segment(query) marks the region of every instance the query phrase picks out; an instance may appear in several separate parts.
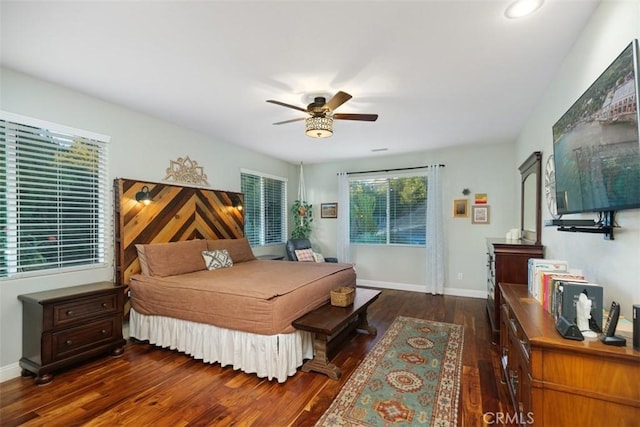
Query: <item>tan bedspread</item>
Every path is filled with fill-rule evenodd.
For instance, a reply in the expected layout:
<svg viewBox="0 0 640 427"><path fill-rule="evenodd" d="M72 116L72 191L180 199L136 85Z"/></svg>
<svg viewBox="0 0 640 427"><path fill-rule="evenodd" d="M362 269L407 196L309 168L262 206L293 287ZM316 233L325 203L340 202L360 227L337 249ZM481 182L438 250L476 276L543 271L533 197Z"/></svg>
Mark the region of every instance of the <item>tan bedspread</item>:
<svg viewBox="0 0 640 427"><path fill-rule="evenodd" d="M209 271L205 270L176 276L156 277L141 275L133 275L130 282L132 307L140 314L166 316L248 332L267 335L293 332L292 321L330 300L330 290L340 286L356 286L356 273L350 264L294 262L263 260L255 260L235 264L231 267Z"/></svg>

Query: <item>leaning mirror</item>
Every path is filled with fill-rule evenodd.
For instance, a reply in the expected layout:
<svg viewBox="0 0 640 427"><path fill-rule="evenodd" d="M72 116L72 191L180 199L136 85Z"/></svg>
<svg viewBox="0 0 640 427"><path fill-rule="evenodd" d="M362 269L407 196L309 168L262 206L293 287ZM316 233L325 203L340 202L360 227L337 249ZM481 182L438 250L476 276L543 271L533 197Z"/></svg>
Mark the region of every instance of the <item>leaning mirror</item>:
<svg viewBox="0 0 640 427"><path fill-rule="evenodd" d="M519 168L521 175L521 231L523 240L530 243L541 244L541 152L535 151Z"/></svg>

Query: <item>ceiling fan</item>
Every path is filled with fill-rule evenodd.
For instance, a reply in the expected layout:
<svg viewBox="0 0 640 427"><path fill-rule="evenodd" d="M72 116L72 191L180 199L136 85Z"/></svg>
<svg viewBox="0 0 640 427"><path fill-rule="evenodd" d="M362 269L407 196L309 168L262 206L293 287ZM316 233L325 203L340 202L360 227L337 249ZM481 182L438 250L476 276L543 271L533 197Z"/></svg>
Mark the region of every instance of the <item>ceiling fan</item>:
<svg viewBox="0 0 640 427"><path fill-rule="evenodd" d="M333 133L333 120L377 121L378 114L365 114L333 113L336 109L347 101L353 97L349 94L339 90L328 102L324 96L316 96L313 102L309 103L306 109L301 107L274 100L267 100L267 102L304 112L309 114L309 117L303 117L272 123L278 125L304 120L306 123L306 135L315 138L323 138L330 137Z"/></svg>

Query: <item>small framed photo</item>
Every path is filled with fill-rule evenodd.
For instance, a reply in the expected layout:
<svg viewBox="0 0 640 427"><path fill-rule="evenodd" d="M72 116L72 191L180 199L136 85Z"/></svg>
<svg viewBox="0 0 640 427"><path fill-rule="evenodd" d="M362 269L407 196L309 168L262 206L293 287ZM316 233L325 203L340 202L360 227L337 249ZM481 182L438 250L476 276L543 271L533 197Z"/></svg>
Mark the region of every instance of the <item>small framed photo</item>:
<svg viewBox="0 0 640 427"><path fill-rule="evenodd" d="M490 213L489 206L485 205L480 205L478 206L474 205L471 212L472 218L472 224L490 224Z"/></svg>
<svg viewBox="0 0 640 427"><path fill-rule="evenodd" d="M469 215L469 211L468 209L469 203L468 199L454 199L453 204L453 218L467 218Z"/></svg>
<svg viewBox="0 0 640 427"><path fill-rule="evenodd" d="M337 218L337 214L338 204L336 203L321 203L321 218Z"/></svg>
<svg viewBox="0 0 640 427"><path fill-rule="evenodd" d="M475 193L474 199L474 204L487 204L488 200L487 193Z"/></svg>

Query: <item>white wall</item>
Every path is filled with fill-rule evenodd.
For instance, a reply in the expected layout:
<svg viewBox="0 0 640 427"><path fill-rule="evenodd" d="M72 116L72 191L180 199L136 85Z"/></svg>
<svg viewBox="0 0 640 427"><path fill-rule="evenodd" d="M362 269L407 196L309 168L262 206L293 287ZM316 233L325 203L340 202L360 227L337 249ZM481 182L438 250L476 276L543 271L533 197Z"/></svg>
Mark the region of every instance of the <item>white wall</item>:
<svg viewBox="0 0 640 427"><path fill-rule="evenodd" d="M567 56L527 123L517 142L517 157L521 162L533 150L542 150L544 163L553 152L552 135L552 126L635 37L640 39L640 1L603 1ZM543 227L542 242L545 246L547 258L568 260L570 267L582 270L587 279L604 287L604 303L606 307L614 300L620 302L623 315L630 318L632 304L640 304L640 209L621 211L616 215L616 223L621 227L615 230L615 241L604 240L602 235L560 232L553 227ZM595 219L595 214L567 215L565 218L578 218ZM543 220L552 218L544 205L543 210Z"/></svg>
<svg viewBox="0 0 640 427"><path fill-rule="evenodd" d="M320 203L337 201L337 173L343 171L350 172L410 167L435 164L446 164L443 173L445 207L446 273L445 293L465 296L484 297L486 293L486 237L503 237L510 228L519 228L519 174L515 160L515 147L513 143L471 146L412 154L305 166L305 181L307 185L307 196L314 209L314 230L310 240L326 255L335 256L336 246L337 220L320 218ZM353 257L358 275L358 283L409 290L424 291L426 273L424 248L400 246L353 245ZM453 218L453 199L468 198L472 206L474 193L487 193L490 210L490 225L471 224L470 218ZM463 196L462 191L465 187L471 190L470 196ZM338 215L345 215L343 207L338 206Z"/></svg>
<svg viewBox="0 0 640 427"><path fill-rule="evenodd" d="M296 166L229 144L214 140L201 134L120 107L7 69L1 69L2 110L111 136L109 147L110 181L118 177L154 181L163 181L170 160L188 156L203 166L211 187L219 190L240 191L240 167L288 178L298 172ZM17 362L21 356L22 307L16 296L20 294L105 280L113 280L113 259L110 255L108 268L85 270L79 272L0 281L0 381L15 376L19 373ZM281 244L278 248L260 248L255 254L277 251L284 254ZM113 254L113 249L107 249L107 254Z"/></svg>

